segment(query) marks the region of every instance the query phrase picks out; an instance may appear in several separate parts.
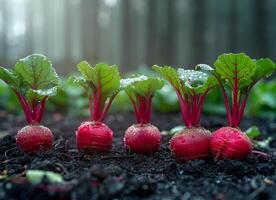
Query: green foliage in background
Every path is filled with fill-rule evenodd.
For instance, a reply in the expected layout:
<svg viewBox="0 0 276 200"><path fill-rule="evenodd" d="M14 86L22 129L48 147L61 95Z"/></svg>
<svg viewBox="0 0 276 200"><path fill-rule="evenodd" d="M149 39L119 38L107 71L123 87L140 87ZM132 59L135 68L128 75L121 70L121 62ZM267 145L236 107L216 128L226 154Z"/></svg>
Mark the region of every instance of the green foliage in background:
<svg viewBox="0 0 276 200"><path fill-rule="evenodd" d="M49 103L48 107L50 111L54 111L71 113L75 113L78 115L85 115L89 114L89 109L88 111L89 105L88 100L85 93L84 89L80 86L71 82L72 81L67 81L67 77L65 78L61 78L60 83L60 87L57 92L56 96L49 98Z"/></svg>
<svg viewBox="0 0 276 200"><path fill-rule="evenodd" d="M0 79L0 107L12 112L18 111L21 110L20 107L20 105L17 97L14 92L13 93L9 86L2 81Z"/></svg>
<svg viewBox="0 0 276 200"><path fill-rule="evenodd" d="M269 80L271 81L264 82L264 81L255 86L250 97L248 101L248 105L247 114L251 116L255 116L268 117L272 118L276 117L276 81L274 80Z"/></svg>

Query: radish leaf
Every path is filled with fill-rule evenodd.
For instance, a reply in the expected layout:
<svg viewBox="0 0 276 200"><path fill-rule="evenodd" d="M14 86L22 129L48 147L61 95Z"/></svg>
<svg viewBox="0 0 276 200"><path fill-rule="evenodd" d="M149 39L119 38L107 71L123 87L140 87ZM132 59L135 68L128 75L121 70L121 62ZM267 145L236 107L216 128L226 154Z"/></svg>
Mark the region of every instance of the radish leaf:
<svg viewBox="0 0 276 200"><path fill-rule="evenodd" d="M252 78L253 82L256 82L265 77L269 77L274 72L275 68L275 63L271 60L269 58L265 58L265 59L262 58L256 61L256 69Z"/></svg>
<svg viewBox="0 0 276 200"><path fill-rule="evenodd" d="M249 138L254 139L262 135L261 134L261 133L258 127L254 125L252 126L245 131L246 134Z"/></svg>
<svg viewBox="0 0 276 200"><path fill-rule="evenodd" d="M83 61L78 64L77 68L81 73L83 77L75 79L80 85L84 86L85 84L84 80L86 81L86 85L90 87L92 91L93 92L97 91L100 89L102 100L104 101L109 97L116 93L118 93L120 86L120 77L119 73L118 68L115 64L110 66L106 64L102 63L96 64L95 67L91 67L88 62L84 61Z"/></svg>
<svg viewBox="0 0 276 200"><path fill-rule="evenodd" d="M19 82L18 77L16 77L13 73L13 71L7 69L2 67L0 67L0 79L1 79L12 88L14 89L18 89L19 87Z"/></svg>
<svg viewBox="0 0 276 200"><path fill-rule="evenodd" d="M95 66L91 66L87 61L81 61L77 66L78 69L82 76L77 77L75 76L69 78L69 80L73 80L73 82L78 84L82 86L88 94L89 98L91 115L92 115L92 120L98 121L102 121L107 113L113 100L118 93L120 89L120 76L118 66L114 65L109 66L109 65L102 63L96 64Z"/></svg>
<svg viewBox="0 0 276 200"><path fill-rule="evenodd" d="M211 76L206 73L198 71L192 70L185 70L181 68L180 67L177 71L180 79L184 88L182 88L190 93L202 94L208 90L209 89L215 86L217 83L216 79L212 76Z"/></svg>
<svg viewBox="0 0 276 200"><path fill-rule="evenodd" d="M181 86L179 76L176 70L173 68L169 66L159 67L161 66L154 65L152 68L165 79L172 85L175 89L180 90Z"/></svg>
<svg viewBox="0 0 276 200"><path fill-rule="evenodd" d="M34 92L40 95L47 96L54 94L55 94L56 90L57 89L52 89L55 88L58 84L58 77L56 72L52 66L51 62L46 58L48 57L38 54L35 54L28 56L25 58L19 60L16 64L14 70L14 74L21 78L22 83L19 85L22 87L27 89L27 90L31 89Z"/></svg>
<svg viewBox="0 0 276 200"><path fill-rule="evenodd" d="M214 64L215 68L215 72L222 80L226 80L230 85L230 86L233 90L235 83L235 78L237 81L237 85L238 89L242 89L242 88L251 84L251 79L256 69L256 64L253 59L243 53L236 54L230 53L228 54L223 54L218 57Z"/></svg>
<svg viewBox="0 0 276 200"><path fill-rule="evenodd" d="M163 82L160 78L153 77L149 77L142 75L138 76L134 76L130 78L122 79L121 82L121 87L129 94L133 94L145 97L148 96L152 96L156 90L158 90L162 88L164 83Z"/></svg>

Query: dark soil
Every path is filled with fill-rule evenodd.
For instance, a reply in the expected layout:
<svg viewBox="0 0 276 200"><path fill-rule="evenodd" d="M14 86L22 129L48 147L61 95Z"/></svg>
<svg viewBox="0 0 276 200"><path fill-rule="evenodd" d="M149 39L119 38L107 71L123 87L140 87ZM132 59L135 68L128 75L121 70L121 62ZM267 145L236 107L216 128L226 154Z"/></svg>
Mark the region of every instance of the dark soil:
<svg viewBox="0 0 276 200"><path fill-rule="evenodd" d="M64 118L59 114L46 117L44 124L52 130L56 138L52 151L40 153L36 156L29 156L20 151L17 147L13 136L25 123L23 119L0 110L0 129L2 134L6 133L10 134L0 139L0 199L17 199L70 199L74 200L119 199L145 199L168 200L172 199L193 200L215 199L220 200L229 199L234 200L267 199L276 200L276 142L272 142L268 158L252 155L243 161L220 160L215 162L211 159L190 161L185 163L177 163L170 154L168 147L169 136L164 136L160 151L150 156L137 155L126 151L123 145L124 130L133 123L133 114L122 114L110 115L106 122L114 131L115 135L112 152L104 154L87 155L77 151L74 140L74 132L83 119L71 117ZM30 184L25 177L27 169L36 169L52 171L60 173L65 180L64 184L51 184L46 178L41 184L35 185ZM244 130L252 124L257 125L263 133L262 138L270 136L276 137L276 121L263 119L245 119L241 126ZM180 113L175 114L154 114L152 123L162 130L167 130L182 123ZM212 130L223 125L225 117L203 117L202 125Z"/></svg>

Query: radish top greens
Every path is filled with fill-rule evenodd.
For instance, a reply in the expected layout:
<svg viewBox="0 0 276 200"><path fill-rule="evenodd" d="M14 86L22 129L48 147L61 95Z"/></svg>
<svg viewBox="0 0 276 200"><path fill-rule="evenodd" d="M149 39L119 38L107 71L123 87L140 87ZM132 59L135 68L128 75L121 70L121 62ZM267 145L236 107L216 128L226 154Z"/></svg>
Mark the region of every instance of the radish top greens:
<svg viewBox="0 0 276 200"><path fill-rule="evenodd" d="M87 93L89 97L91 116L93 121L103 121L110 107L112 102L119 91L120 87L120 76L117 65L112 65L110 66L106 64L102 63L96 64L94 67L90 66L88 62L82 60L77 66L79 72L83 75L78 77L74 76L73 79L74 82L79 84L84 88Z"/></svg>
<svg viewBox="0 0 276 200"><path fill-rule="evenodd" d="M160 79L156 77L149 77L142 75L135 75L135 76L121 80L121 86L125 91L129 97L132 103L136 118L137 122L143 124L150 123L151 115L151 109L152 99L156 90L161 89L163 86L163 81Z"/></svg>
<svg viewBox="0 0 276 200"><path fill-rule="evenodd" d="M48 97L55 95L57 90L58 84L58 76L51 63L46 56L38 54L34 54L19 60L15 65L14 69L7 69L0 66L0 78L10 86L13 90L17 96L23 109L26 119L29 124L37 124L41 122L43 114L45 109L45 105Z"/></svg>
<svg viewBox="0 0 276 200"><path fill-rule="evenodd" d="M205 97L212 87L214 87L217 83L216 79L213 76L203 72L192 70L185 70L181 68L177 70L169 66L160 67L156 65L152 68L158 73L172 85L175 90L178 97L182 114L183 120L185 124L188 128L199 126L200 117Z"/></svg>
<svg viewBox="0 0 276 200"><path fill-rule="evenodd" d="M209 72L214 75L218 82L222 92L224 99L227 114L228 126L238 127L241 121L247 101L249 93L254 85L262 78L270 76L274 71L275 67L275 63L271 60L267 58L255 60L243 53L229 53L227 54L223 54L218 57L214 64L214 68L204 64L197 65L197 69L198 68L204 71ZM229 88L231 92L231 97L228 97L227 88ZM230 106L230 99L232 104Z"/></svg>

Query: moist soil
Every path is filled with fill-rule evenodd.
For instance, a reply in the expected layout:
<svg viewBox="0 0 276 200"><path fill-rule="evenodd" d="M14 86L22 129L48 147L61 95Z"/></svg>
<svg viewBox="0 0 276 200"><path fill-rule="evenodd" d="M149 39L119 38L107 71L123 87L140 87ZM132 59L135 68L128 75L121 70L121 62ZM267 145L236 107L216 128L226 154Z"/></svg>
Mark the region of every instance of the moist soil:
<svg viewBox="0 0 276 200"><path fill-rule="evenodd" d="M65 117L61 114L57 113L50 116L46 116L43 124L51 129L56 137L52 150L39 153L35 156L24 154L16 145L14 137L17 131L25 125L24 120L16 115L0 110L0 125L1 135L8 134L0 139L0 199L7 200L14 199L18 200L25 199L35 200L40 199L82 200L113 199L142 199L169 200L173 199L192 200L240 200L251 200L255 199L268 200L276 200L276 142L272 141L270 149L262 150L268 153L268 157L253 155L248 156L244 161L222 160L215 161L211 159L190 161L183 163L176 162L170 153L168 146L169 136L163 136L162 145L159 151L152 155L140 155L132 153L125 149L123 143L124 131L134 122L133 113L117 114L112 114L107 118L106 122L114 131L113 149L108 153L100 154L88 154L77 151L74 139L76 129L84 119L69 116ZM45 177L40 184L32 184L28 182L25 175L28 169L35 169L53 171L61 174L65 181L61 184L51 184ZM276 120L248 118L242 122L241 127L244 131L253 124L258 126L263 133L260 139L270 137L276 137ZM172 113L168 114L154 113L152 123L162 130L168 130L182 123L180 113ZM213 131L225 124L225 116L203 116L201 125Z"/></svg>

